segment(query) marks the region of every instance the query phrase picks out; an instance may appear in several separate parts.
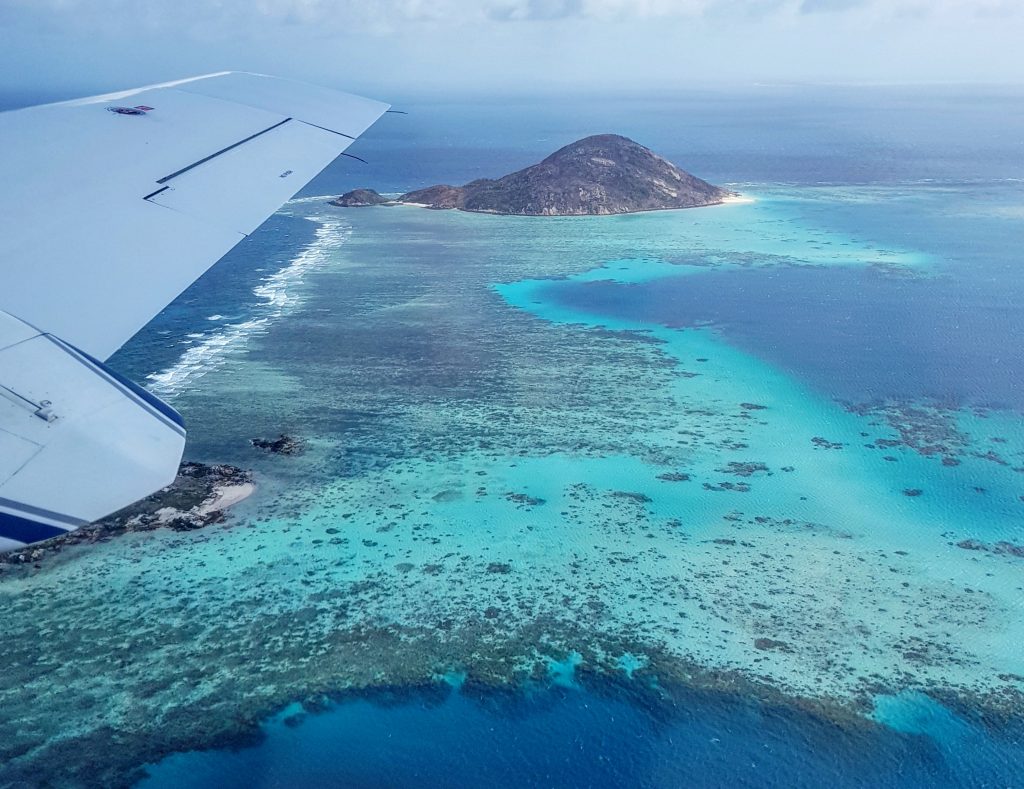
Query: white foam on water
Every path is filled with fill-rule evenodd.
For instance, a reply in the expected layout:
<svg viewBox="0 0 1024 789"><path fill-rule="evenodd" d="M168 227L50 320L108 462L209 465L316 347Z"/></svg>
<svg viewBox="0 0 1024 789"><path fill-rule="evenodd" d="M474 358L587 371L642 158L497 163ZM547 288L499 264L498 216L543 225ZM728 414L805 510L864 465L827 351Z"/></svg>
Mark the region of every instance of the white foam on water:
<svg viewBox="0 0 1024 789"><path fill-rule="evenodd" d="M286 210L290 207L311 204L322 204L330 201L336 198L337 194L329 194L325 195L316 195L293 198L287 202L282 210Z"/></svg>
<svg viewBox="0 0 1024 789"><path fill-rule="evenodd" d="M148 376L148 388L160 397L171 399L203 376L223 366L232 354L244 349L252 337L265 333L272 324L302 303L304 296L297 288L307 273L324 265L330 258L332 252L340 247L352 233L350 227L336 217L314 215L304 218L319 223L314 240L309 244L283 268L267 276L252 291L259 300L252 308L252 317L244 321L221 326L210 333L188 334L182 344L189 345L175 364L162 371ZM291 203L312 202L309 198Z"/></svg>

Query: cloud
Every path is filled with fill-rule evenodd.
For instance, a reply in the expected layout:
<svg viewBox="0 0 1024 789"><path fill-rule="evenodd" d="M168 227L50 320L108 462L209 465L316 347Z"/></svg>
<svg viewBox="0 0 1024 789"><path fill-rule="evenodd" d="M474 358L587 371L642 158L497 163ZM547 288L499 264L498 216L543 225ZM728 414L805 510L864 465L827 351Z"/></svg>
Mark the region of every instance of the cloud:
<svg viewBox="0 0 1024 789"><path fill-rule="evenodd" d="M769 5L776 6L788 0L1 0L0 7L12 18L18 15L46 19L55 24L91 24L111 26L126 23L146 28L190 19L199 24L271 22L297 24L343 24L352 29L422 23L473 24L488 20L498 22L537 21L566 19L625 20L698 16L720 7Z"/></svg>
<svg viewBox="0 0 1024 789"><path fill-rule="evenodd" d="M372 91L379 87L529 91L559 85L672 87L730 82L774 82L1024 81L1024 64L1016 53L1024 33L1024 0L0 0L0 25L5 31L5 47L0 48L0 86L73 84L94 92L228 68L260 71Z"/></svg>
<svg viewBox="0 0 1024 789"><path fill-rule="evenodd" d="M832 12L862 12L870 19L928 18L966 19L1024 17L1024 3L1019 0L0 0L5 22L29 21L38 26L84 30L174 30L237 33L276 25L295 26L334 31L364 31L385 34L412 27L439 25L470 27L474 25L575 20L599 22L637 22L678 19L745 19L774 16L782 19Z"/></svg>
<svg viewBox="0 0 1024 789"><path fill-rule="evenodd" d="M803 0L800 6L800 12L804 14L844 11L852 8L861 7L867 4L867 0Z"/></svg>
<svg viewBox="0 0 1024 789"><path fill-rule="evenodd" d="M581 16L584 11L584 0L499 0L490 4L486 9L487 16L494 20L523 20L527 19L540 20L572 18Z"/></svg>

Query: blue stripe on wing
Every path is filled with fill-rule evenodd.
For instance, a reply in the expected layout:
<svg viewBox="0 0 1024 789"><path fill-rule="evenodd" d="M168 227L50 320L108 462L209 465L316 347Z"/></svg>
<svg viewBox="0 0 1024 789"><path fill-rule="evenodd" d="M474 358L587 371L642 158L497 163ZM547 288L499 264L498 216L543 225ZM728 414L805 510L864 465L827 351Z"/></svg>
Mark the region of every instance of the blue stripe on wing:
<svg viewBox="0 0 1024 789"><path fill-rule="evenodd" d="M68 530L44 523L36 521L16 515L0 512L0 537L6 538L28 544L45 540L65 534Z"/></svg>

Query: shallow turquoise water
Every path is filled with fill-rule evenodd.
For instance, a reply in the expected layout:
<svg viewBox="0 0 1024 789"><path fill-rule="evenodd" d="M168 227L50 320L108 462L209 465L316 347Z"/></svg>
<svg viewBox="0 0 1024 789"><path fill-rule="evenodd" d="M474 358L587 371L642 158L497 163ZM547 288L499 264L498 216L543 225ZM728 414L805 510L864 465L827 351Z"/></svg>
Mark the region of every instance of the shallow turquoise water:
<svg viewBox="0 0 1024 789"><path fill-rule="evenodd" d="M192 458L255 467L260 488L223 526L189 534L151 533L72 552L38 571L3 575L0 592L7 613L0 687L0 783L131 784L149 764L150 785L466 785L478 778L502 786L651 785L852 786L1013 785L1018 778L1022 627L1021 559L1024 434L1018 412L976 396L1016 378L1015 356L993 371L987 339L1016 324L1017 302L1000 303L985 331L956 335L958 353L988 375L936 402L926 383L942 343L918 357L903 352L943 302L929 295L949 280L969 283L988 308L1014 271L1024 198L1013 184L900 182L866 186L750 185L757 202L703 210L606 218L516 219L402 209L336 211L317 198L294 202L127 347L114 363L168 397L187 417ZM793 331L749 333L772 314L757 298L771 276L783 277L798 306L835 292L854 302L865 282L897 282L907 304L871 336L893 339L892 353L850 358L829 378ZM307 440L306 453L294 458L255 455L247 439L284 431ZM900 364L900 390L865 386L857 370ZM839 337L843 311L814 311L824 337Z"/></svg>
<svg viewBox="0 0 1024 789"><path fill-rule="evenodd" d="M919 694L958 685L979 693L990 673L1022 674L1019 559L956 545L967 538L989 546L1022 540L1020 464L1024 436L1015 413L903 400L872 411L851 411L821 388L730 344L726 325L674 328L635 313L623 318L572 298L572 287L632 288L717 275L721 271L810 266L821 276L877 263L927 284L948 264L931 252L885 245L809 222L778 189L770 200L713 211L631 217L601 225L583 220L548 225L519 220L397 210L352 215L342 272L321 271L300 315L331 314L346 338L342 358L354 367L372 358L370 379L321 387L317 401L370 388L379 408L337 431L317 430L325 449L302 463L316 476L346 458L353 477L322 484L297 523L311 536L346 512L344 554L355 568L376 566L381 549L392 561L441 568L407 593L374 606L395 622L428 620L441 598L459 590L444 615L484 608L542 610L553 595L583 589L567 568L587 557L586 580L601 601L601 627L662 643L707 665L749 667L798 693L858 694L880 681L873 718L905 736L869 749L897 748L909 766L880 776L860 767L844 776L852 785L922 785L1005 774L957 755L965 739L1008 769L1017 747ZM310 731L313 755L348 747L333 726L357 719L399 731L416 708L343 706ZM319 391L302 369L303 349L320 354L331 342L308 345L309 323L292 332L282 325L281 351L264 347L264 363L297 378L292 392ZM808 734L790 720L786 747L740 781L789 782L794 758L810 785L825 779L798 745ZM378 499L405 505L432 537L410 543L358 503ZM466 556L515 568L496 586L489 579L452 587L451 573L466 574ZM173 761L153 772L156 782L179 780L183 769L222 775L227 765L216 756ZM506 736L544 736L552 723L527 703L522 732L500 717L488 723ZM481 724L456 694L432 719L471 729ZM453 755L445 770L485 769L499 758L489 750ZM249 780L271 751L222 757ZM362 485L376 476L361 463L386 446L385 489ZM390 777L398 786L433 773L414 758ZM627 750L592 781L615 782L616 770L637 770ZM687 576L702 580L683 598L665 595L666 584ZM750 645L769 633L794 651L764 652ZM560 326L557 337L586 341L559 354L545 333ZM740 614L751 603L784 613L785 620ZM580 736L611 736L607 723L590 721ZM694 780L696 774L662 755L678 780ZM912 429L898 429L910 406L921 410ZM400 424L402 441L391 442L377 431ZM359 272L385 259L395 270ZM279 543L281 559L305 543ZM397 278L398 270L418 278L412 287ZM686 475L685 482L662 479L666 471ZM761 552L737 557L733 544ZM345 781L370 780L338 768ZM701 614L714 599L717 616ZM449 749L441 733L431 746ZM357 306L338 310L338 298Z"/></svg>

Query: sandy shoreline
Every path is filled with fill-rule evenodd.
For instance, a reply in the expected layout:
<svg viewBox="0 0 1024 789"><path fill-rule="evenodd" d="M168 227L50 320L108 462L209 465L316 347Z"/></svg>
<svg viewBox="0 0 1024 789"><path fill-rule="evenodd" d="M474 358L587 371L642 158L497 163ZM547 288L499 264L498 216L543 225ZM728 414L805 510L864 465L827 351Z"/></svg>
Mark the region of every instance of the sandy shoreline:
<svg viewBox="0 0 1024 789"><path fill-rule="evenodd" d="M195 510L196 514L202 516L210 515L215 512L222 511L236 505L250 496L256 491L256 485L250 481L245 483L228 485L215 489L215 495Z"/></svg>
<svg viewBox="0 0 1024 789"><path fill-rule="evenodd" d="M526 214L508 213L486 210L475 210L457 207L439 208L429 204L392 199L380 204L381 207L405 207L427 209L438 211L455 211L461 213L495 216L533 218L538 219L612 217L659 212L678 211L726 205L744 205L758 202L753 197L737 194L725 196L718 202L688 206L642 209L605 213ZM342 208L371 208L377 206L341 206L330 200L329 205Z"/></svg>
<svg viewBox="0 0 1024 789"><path fill-rule="evenodd" d="M178 476L171 485L113 515L46 541L0 553L0 564L37 564L44 559L59 553L66 547L86 543L104 542L126 533L148 531L164 527L179 531L199 529L224 520L224 511L251 496L257 490L249 472L230 466L210 466L187 462L182 464Z"/></svg>

